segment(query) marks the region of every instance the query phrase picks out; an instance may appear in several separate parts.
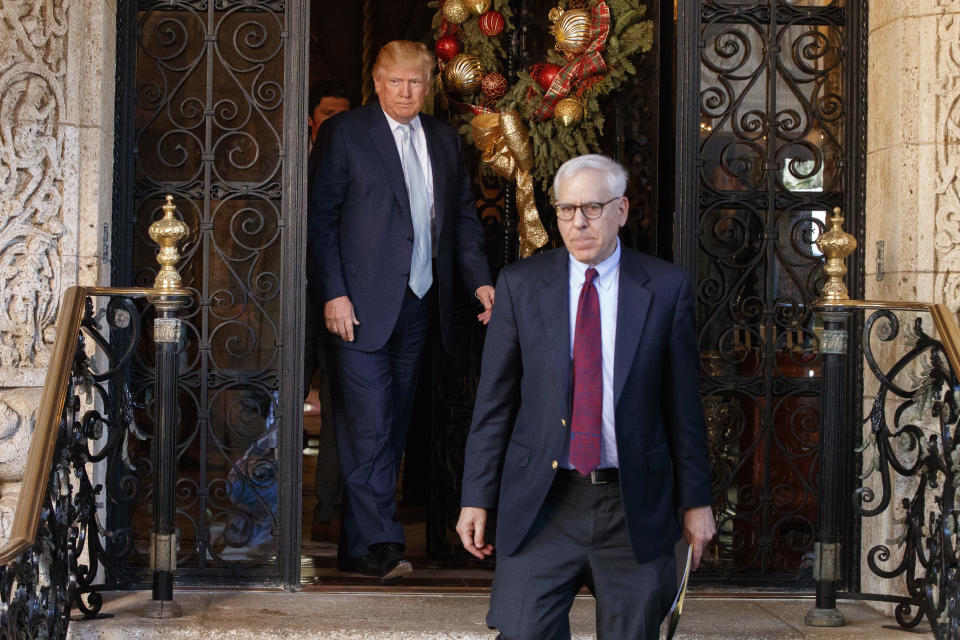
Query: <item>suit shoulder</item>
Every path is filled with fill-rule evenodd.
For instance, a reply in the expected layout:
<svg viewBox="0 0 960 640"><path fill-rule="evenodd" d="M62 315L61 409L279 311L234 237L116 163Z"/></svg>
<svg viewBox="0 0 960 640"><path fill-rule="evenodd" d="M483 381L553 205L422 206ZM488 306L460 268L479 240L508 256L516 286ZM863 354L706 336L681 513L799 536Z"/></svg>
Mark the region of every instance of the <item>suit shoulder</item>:
<svg viewBox="0 0 960 640"><path fill-rule="evenodd" d="M342 132L347 131L362 131L368 129L368 120L370 116L366 107L359 108L341 112L329 118L321 125L321 129L325 127L329 128L329 130Z"/></svg>
<svg viewBox="0 0 960 640"><path fill-rule="evenodd" d="M421 112L420 117L422 125L439 135L454 140L459 139L459 135L450 123L445 120Z"/></svg>
<svg viewBox="0 0 960 640"><path fill-rule="evenodd" d="M432 126L447 131L454 132L453 127L445 120L422 112L418 115L425 126Z"/></svg>
<svg viewBox="0 0 960 640"><path fill-rule="evenodd" d="M506 266L500 272L507 276L512 282L525 280L532 277L546 277L566 263L561 255L566 253L564 249L558 248L533 255Z"/></svg>

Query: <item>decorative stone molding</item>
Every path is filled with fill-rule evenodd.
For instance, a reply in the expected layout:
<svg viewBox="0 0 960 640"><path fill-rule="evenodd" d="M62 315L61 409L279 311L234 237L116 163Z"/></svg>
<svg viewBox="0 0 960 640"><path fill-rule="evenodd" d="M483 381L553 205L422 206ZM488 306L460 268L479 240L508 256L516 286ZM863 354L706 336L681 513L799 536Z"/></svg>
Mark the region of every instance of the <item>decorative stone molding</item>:
<svg viewBox="0 0 960 640"><path fill-rule="evenodd" d="M17 505L22 480L26 466L27 455L36 421L36 411L39 406L42 392L41 388L31 388L0 391L0 541L8 537Z"/></svg>
<svg viewBox="0 0 960 640"><path fill-rule="evenodd" d="M20 0L0 2L0 379L37 378L36 372L47 366L62 287L64 223L61 208L64 197L65 93L68 0Z"/></svg>
<svg viewBox="0 0 960 640"><path fill-rule="evenodd" d="M40 403L42 388L27 388L0 391L0 496L4 494L3 485L10 482L18 482L22 479L26 464L27 453L36 421L36 412Z"/></svg>
<svg viewBox="0 0 960 640"><path fill-rule="evenodd" d="M960 303L960 14L956 3L940 0L939 4L944 13L938 17L937 32L937 128L935 230L935 245L937 254L935 291L942 295L944 302L955 309Z"/></svg>
<svg viewBox="0 0 960 640"><path fill-rule="evenodd" d="M5 542L9 537L19 497L21 487L20 483L9 483L0 487L0 543Z"/></svg>

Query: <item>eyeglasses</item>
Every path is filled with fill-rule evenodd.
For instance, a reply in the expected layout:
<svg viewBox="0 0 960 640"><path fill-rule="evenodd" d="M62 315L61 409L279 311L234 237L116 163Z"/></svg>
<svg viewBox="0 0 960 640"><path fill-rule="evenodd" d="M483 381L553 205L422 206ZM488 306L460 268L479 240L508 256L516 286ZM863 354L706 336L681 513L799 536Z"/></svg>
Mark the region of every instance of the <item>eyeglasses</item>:
<svg viewBox="0 0 960 640"><path fill-rule="evenodd" d="M571 221L579 208L586 219L598 219L602 214L604 207L614 201L619 199L623 196L616 196L605 202L588 202L580 204L564 203L558 203L554 205L557 219L563 221Z"/></svg>

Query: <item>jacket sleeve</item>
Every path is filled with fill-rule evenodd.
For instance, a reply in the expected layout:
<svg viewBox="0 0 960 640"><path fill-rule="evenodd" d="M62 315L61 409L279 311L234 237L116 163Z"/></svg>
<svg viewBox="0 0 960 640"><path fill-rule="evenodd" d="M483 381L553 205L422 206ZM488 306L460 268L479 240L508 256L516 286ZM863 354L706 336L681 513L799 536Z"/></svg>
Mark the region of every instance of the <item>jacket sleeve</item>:
<svg viewBox="0 0 960 640"><path fill-rule="evenodd" d="M664 396L663 401L667 436L675 466L675 496L679 507L690 508L712 504L712 492L711 473L702 402L697 385L699 363L695 329L695 313L689 277L684 273L680 284L665 362Z"/></svg>
<svg viewBox="0 0 960 640"><path fill-rule="evenodd" d="M517 329L514 304L508 280L508 268L501 272L496 286L497 296L482 355L481 374L471 426L466 446L461 506L492 508L496 506L504 455L520 405L520 388L522 377L522 361Z"/></svg>
<svg viewBox="0 0 960 640"><path fill-rule="evenodd" d="M471 295L481 286L493 284L485 249L485 233L478 217L476 201L470 178L462 157L460 136L455 133L455 173L453 184L456 191L455 200L457 244L456 251L463 280Z"/></svg>
<svg viewBox="0 0 960 640"><path fill-rule="evenodd" d="M307 258L307 271L315 306L320 309L329 300L349 294L343 272L340 250L340 219L342 207L347 192L349 177L347 152L342 129L331 119L322 124L308 164L310 169L309 180Z"/></svg>

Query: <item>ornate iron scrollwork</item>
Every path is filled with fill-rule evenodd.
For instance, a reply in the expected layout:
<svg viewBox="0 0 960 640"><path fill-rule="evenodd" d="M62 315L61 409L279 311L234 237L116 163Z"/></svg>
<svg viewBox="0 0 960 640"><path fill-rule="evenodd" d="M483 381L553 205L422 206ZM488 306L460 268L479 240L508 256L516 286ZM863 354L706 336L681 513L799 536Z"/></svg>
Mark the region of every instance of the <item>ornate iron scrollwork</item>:
<svg viewBox="0 0 960 640"><path fill-rule="evenodd" d="M862 459L864 485L855 491L852 504L862 518L893 517L895 532L883 543L874 545L866 552L866 563L872 573L883 579L902 578L907 596L883 596L877 598L898 603L894 614L901 627L914 628L926 617L939 640L960 638L960 545L958 541L960 473L960 380L946 359L942 342L926 334L918 316L907 339L908 350L902 356L895 351L901 334L900 319L890 310L879 310L866 320L862 334L865 360L878 386L874 402L864 422L871 426L859 453ZM884 356L894 364L883 367ZM884 353L878 356L878 344Z"/></svg>
<svg viewBox="0 0 960 640"><path fill-rule="evenodd" d="M286 3L274 0L159 1L141 0L135 20L136 49L130 53L133 80L133 187L128 206L134 212L129 231L133 244L134 284L150 287L155 276L154 248L145 231L160 213L161 197L168 192L175 194L180 213L192 230L179 264L184 287L194 293L196 303L182 314L178 337L184 344L179 361L179 424L177 432L178 477L176 487L177 523L181 541L178 565L184 572L215 567L243 580L252 566L263 566L264 575L277 575L279 544L279 433L283 422L279 405L283 344L292 342L283 327L294 323L283 314L294 294L283 282L292 282L284 256L291 252L284 235L303 210L285 210L287 159L292 147L283 127L286 96L284 73L290 38ZM125 514L135 534L133 563L147 564L149 501L153 479L149 469L153 440L136 442L130 453L147 487ZM132 396L145 406L153 402L155 381L152 354L138 356L132 379ZM152 418L145 413L144 432L153 434Z"/></svg>

